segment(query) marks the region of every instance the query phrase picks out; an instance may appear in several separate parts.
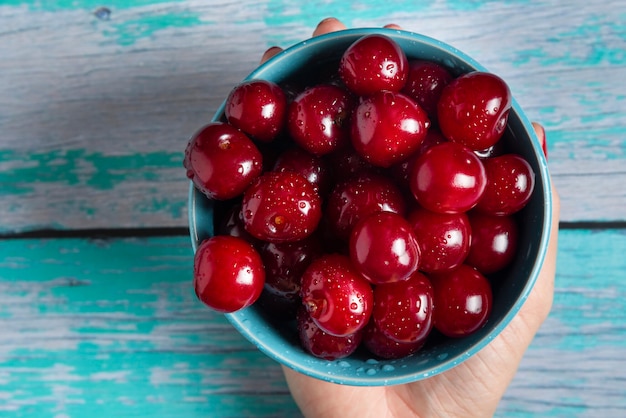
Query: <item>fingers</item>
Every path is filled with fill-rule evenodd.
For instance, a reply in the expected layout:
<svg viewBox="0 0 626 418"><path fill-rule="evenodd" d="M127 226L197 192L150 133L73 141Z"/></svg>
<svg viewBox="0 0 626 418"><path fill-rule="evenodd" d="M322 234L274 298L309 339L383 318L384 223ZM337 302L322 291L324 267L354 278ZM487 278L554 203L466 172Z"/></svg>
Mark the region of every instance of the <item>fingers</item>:
<svg viewBox="0 0 626 418"><path fill-rule="evenodd" d="M541 144L546 160L548 157L547 144L546 139L545 130L541 124L534 122L532 122L533 127L538 138Z"/></svg>
<svg viewBox="0 0 626 418"><path fill-rule="evenodd" d="M388 24L384 26L384 28L398 30L402 30L402 27L396 24Z"/></svg>
<svg viewBox="0 0 626 418"><path fill-rule="evenodd" d="M313 37L337 31L344 30L347 28L342 22L335 18L330 17L321 21L314 30L312 35Z"/></svg>
<svg viewBox="0 0 626 418"><path fill-rule="evenodd" d="M262 64L274 56L281 52L282 52L283 49L279 47L275 46L274 46L272 47L271 47L267 50L265 52L262 56L260 63Z"/></svg>

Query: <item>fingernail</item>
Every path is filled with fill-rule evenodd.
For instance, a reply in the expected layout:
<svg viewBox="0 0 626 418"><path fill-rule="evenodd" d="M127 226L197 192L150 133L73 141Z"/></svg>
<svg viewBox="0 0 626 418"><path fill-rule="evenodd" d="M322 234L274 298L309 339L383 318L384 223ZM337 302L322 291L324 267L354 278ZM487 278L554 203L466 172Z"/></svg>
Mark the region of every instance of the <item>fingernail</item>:
<svg viewBox="0 0 626 418"><path fill-rule="evenodd" d="M328 17L322 20L318 23L317 27L321 26L321 25L332 21L336 21L338 20L334 17Z"/></svg>

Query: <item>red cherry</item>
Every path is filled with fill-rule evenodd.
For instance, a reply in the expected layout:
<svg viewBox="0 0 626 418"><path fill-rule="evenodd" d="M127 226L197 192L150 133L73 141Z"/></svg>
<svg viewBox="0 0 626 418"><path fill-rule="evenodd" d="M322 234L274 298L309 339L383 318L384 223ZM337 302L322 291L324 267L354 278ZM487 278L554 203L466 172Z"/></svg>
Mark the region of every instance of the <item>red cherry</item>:
<svg viewBox="0 0 626 418"><path fill-rule="evenodd" d="M351 120L351 138L354 149L367 161L375 166L388 167L401 161L416 151L424 139L430 123L424 110L406 95L382 90L362 99L361 103L357 106Z"/></svg>
<svg viewBox="0 0 626 418"><path fill-rule="evenodd" d="M476 210L487 213L497 215L509 215L517 212L523 208L531 198L534 187L535 179L534 171L528 162L521 156L514 154L505 154L500 156L484 159L483 162L486 171L487 181L484 193L476 206Z"/></svg>
<svg viewBox="0 0 626 418"><path fill-rule="evenodd" d="M265 80L250 80L241 83L232 90L226 100L224 111L228 123L260 141L267 142L274 140L282 130L285 124L287 111L287 99L282 89L275 83Z"/></svg>
<svg viewBox="0 0 626 418"><path fill-rule="evenodd" d="M298 311L296 318L298 333L301 344L306 351L316 357L331 361L349 356L357 349L362 339L362 332L358 332L345 336L334 336L323 331L315 322L306 310L303 308Z"/></svg>
<svg viewBox="0 0 626 418"><path fill-rule="evenodd" d="M293 102L289 105L287 126L292 139L304 149L315 155L325 155L349 143L349 128L348 119L353 109L355 100L352 95L338 86L328 84L326 85L317 85L307 89L298 95Z"/></svg>
<svg viewBox="0 0 626 418"><path fill-rule="evenodd" d="M409 356L417 351L424 346L425 341L421 340L411 343L401 343L390 338L386 335L378 328L373 320L370 320L363 333L362 341L365 348L373 354L384 359L397 359Z"/></svg>
<svg viewBox="0 0 626 418"><path fill-rule="evenodd" d="M256 179L244 193L242 204L242 210L245 228L251 235L259 239L272 242L280 242L297 241L311 235L316 229L321 217L321 200L314 187L308 180L297 174L289 172L268 172Z"/></svg>
<svg viewBox="0 0 626 418"><path fill-rule="evenodd" d="M481 328L488 320L492 307L492 290L489 282L480 272L469 266L464 264L449 272L432 274L429 276L434 290L434 327L443 334L449 337L461 337L469 335Z"/></svg>
<svg viewBox="0 0 626 418"><path fill-rule="evenodd" d="M444 88L454 77L445 67L435 62L424 60L411 60L409 63L408 77L405 86L402 91L417 102L426 112L431 121L436 122L437 118L437 104Z"/></svg>
<svg viewBox="0 0 626 418"><path fill-rule="evenodd" d="M398 91L405 85L408 73L408 60L403 50L393 39L381 34L373 34L361 37L348 47L342 56L339 65L339 75L341 79L349 89L358 95L365 96L381 90Z"/></svg>
<svg viewBox="0 0 626 418"><path fill-rule="evenodd" d="M510 91L506 83L499 77L493 74L477 71L462 75L454 79L443 89L437 108L439 125L444 136L450 140L465 145L473 150L484 150L494 145L502 136L505 131L512 100Z"/></svg>
<svg viewBox="0 0 626 418"><path fill-rule="evenodd" d="M474 267L484 274L490 274L501 270L508 266L513 260L517 252L519 236L519 228L515 219L511 216L497 216L471 211L468 216L472 232L472 236L470 248L466 261L466 263Z"/></svg>
<svg viewBox="0 0 626 418"><path fill-rule="evenodd" d="M353 263L360 273L373 284L382 284L406 280L417 271L420 260L420 251L417 240L411 226L404 217L393 212L379 211L366 217L356 224L352 231L349 245L350 257Z"/></svg>
<svg viewBox="0 0 626 418"><path fill-rule="evenodd" d="M455 213L464 212L474 207L484 192L486 181L486 175L484 167L481 161L469 148L454 142L446 142L432 147L418 158L411 173L410 186L412 193L421 206L429 210L440 213Z"/></svg>
<svg viewBox="0 0 626 418"><path fill-rule="evenodd" d="M229 236L215 236L201 242L194 257L194 273L193 277L195 292L198 298L209 307L219 312L228 313L237 311L251 305L260 297L265 281L265 272L262 261L257 251L246 241L240 238Z"/></svg>
<svg viewBox="0 0 626 418"><path fill-rule="evenodd" d="M326 160L309 153L301 148L297 147L292 147L281 153L278 157L272 171L285 172L283 171L291 172L302 175L313 185L315 190L320 196L324 196L328 193L331 186L331 174L330 169Z"/></svg>
<svg viewBox="0 0 626 418"><path fill-rule="evenodd" d="M348 241L353 227L360 220L372 213L379 211L387 211L405 215L406 205L404 197L401 192L392 180L384 176L371 173L362 173L337 184L328 197L325 214L329 228L335 236L344 241Z"/></svg>
<svg viewBox="0 0 626 418"><path fill-rule="evenodd" d="M433 289L427 277L418 272L405 281L379 285L374 288L374 306L371 318L383 334L395 341L403 343L424 343L429 335L433 325Z"/></svg>
<svg viewBox="0 0 626 418"><path fill-rule="evenodd" d="M230 199L239 195L247 188L251 181L260 175L262 168L262 156L259 150L247 136L230 125L218 122L214 122L207 125L197 132L189 141L186 149L183 164L187 171L187 175L192 181L196 188L211 199L222 200Z"/></svg>
<svg viewBox="0 0 626 418"><path fill-rule="evenodd" d="M370 317L373 305L373 294L371 286L368 281L359 274L348 257L337 254L327 254L313 261L303 275L301 287L302 302L315 322L324 332L337 336L346 336L355 333L364 328Z"/></svg>
<svg viewBox="0 0 626 418"><path fill-rule="evenodd" d="M471 237L470 223L467 216L464 212L452 214L445 214L433 212L422 208L418 208L409 213L408 220L412 227L419 244L420 252L420 270L428 273L433 272L450 270L462 264L469 253Z"/></svg>

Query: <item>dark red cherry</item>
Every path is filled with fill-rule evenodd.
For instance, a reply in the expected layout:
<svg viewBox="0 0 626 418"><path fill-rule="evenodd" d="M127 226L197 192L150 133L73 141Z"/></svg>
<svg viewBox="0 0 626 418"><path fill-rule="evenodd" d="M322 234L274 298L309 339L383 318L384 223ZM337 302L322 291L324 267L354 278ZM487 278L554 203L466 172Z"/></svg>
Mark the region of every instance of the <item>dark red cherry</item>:
<svg viewBox="0 0 626 418"><path fill-rule="evenodd" d="M187 175L198 190L210 198L218 200L226 200L240 195L247 188L251 181L260 175L262 168L262 155L253 142L242 132L227 124L218 122L214 122L207 125L192 136L186 148L183 164L187 171Z"/></svg>
<svg viewBox="0 0 626 418"><path fill-rule="evenodd" d="M404 217L396 213L385 211L380 211L371 214L359 221L352 230L349 245L350 258L355 266L365 278L375 285L406 280L417 271L420 261L420 249L415 235L411 226Z"/></svg>
<svg viewBox="0 0 626 418"><path fill-rule="evenodd" d="M437 122L437 105L443 89L454 77L444 66L435 62L426 60L410 60L407 81L402 91L417 102L426 112L431 121Z"/></svg>
<svg viewBox="0 0 626 418"><path fill-rule="evenodd" d="M405 281L379 285L374 288L374 306L371 319L385 336L395 341L403 343L424 343L429 335L433 325L433 289L428 278L421 273L417 272Z"/></svg>
<svg viewBox="0 0 626 418"><path fill-rule="evenodd" d="M425 342L420 340L413 343L401 343L390 338L381 331L376 325L372 319L363 332L362 343L367 350L376 356L385 359L397 359L406 357L418 351L423 347Z"/></svg>
<svg viewBox="0 0 626 418"><path fill-rule="evenodd" d="M381 90L398 91L404 87L408 73L408 60L403 50L393 39L381 34L373 34L361 37L348 47L341 59L339 65L339 75L341 79L349 89L358 95L365 96Z"/></svg>
<svg viewBox="0 0 626 418"><path fill-rule="evenodd" d="M219 312L228 313L237 311L253 304L259 297L263 289L265 278L265 272L261 258L251 244L241 238L229 236L215 236L201 242L197 249L194 259L194 273L193 278L195 293L202 302L211 308Z"/></svg>
<svg viewBox="0 0 626 418"><path fill-rule="evenodd" d="M309 181L302 176L291 172L267 172L255 180L244 193L242 204L242 211L245 228L251 235L259 239L271 242L282 242L297 241L305 238L313 233L317 227L321 217L321 200L314 187Z"/></svg>
<svg viewBox="0 0 626 418"><path fill-rule="evenodd" d="M484 159L483 162L486 171L487 181L484 193L476 206L476 210L487 213L497 215L509 215L517 212L523 208L531 198L534 187L535 179L535 175L533 170L529 163L522 157L516 154L505 154L500 156Z"/></svg>
<svg viewBox="0 0 626 418"><path fill-rule="evenodd" d="M354 149L368 162L376 166L388 167L403 160L416 151L424 139L430 124L425 111L414 101L404 94L387 91L380 91L362 99L360 103L356 108L351 120L351 138Z"/></svg>
<svg viewBox="0 0 626 418"><path fill-rule="evenodd" d="M327 254L313 261L302 276L301 293L303 304L315 322L324 332L337 336L345 336L356 333L364 328L370 317L373 305L373 294L371 286L368 281L359 274L348 257L337 254Z"/></svg>
<svg viewBox="0 0 626 418"><path fill-rule="evenodd" d="M335 336L327 333L318 326L303 306L298 312L296 317L298 334L302 347L309 353L316 357L331 361L349 356L357 349L362 339L362 332L358 332L345 336Z"/></svg>
<svg viewBox="0 0 626 418"><path fill-rule="evenodd" d="M413 194L420 205L429 210L440 213L457 213L464 212L474 207L484 192L486 181L486 175L484 167L480 159L468 148L460 144L452 142L446 142L430 148L416 160L411 175L410 187Z"/></svg>
<svg viewBox="0 0 626 418"><path fill-rule="evenodd" d="M404 197L399 189L392 180L381 175L370 173L361 173L337 184L328 197L325 214L328 226L333 234L341 240L348 241L353 227L360 220L370 214L379 211L387 211L405 215L406 205Z"/></svg>
<svg viewBox="0 0 626 418"><path fill-rule="evenodd" d="M420 207L408 213L408 221L412 227L420 248L420 270L428 273L453 269L463 263L469 252L471 237L470 223L467 216L464 212L451 214L433 212Z"/></svg>
<svg viewBox="0 0 626 418"><path fill-rule="evenodd" d="M306 151L319 156L327 154L349 143L349 127L348 120L355 104L355 98L345 90L335 85L327 84L312 86L299 94L289 106L288 111L287 127L292 139Z"/></svg>
<svg viewBox="0 0 626 418"><path fill-rule="evenodd" d="M255 139L265 142L273 141L285 126L287 111L287 99L281 87L271 81L263 80L249 80L241 83L232 90L226 100L224 111L228 123L246 133Z"/></svg>
<svg viewBox="0 0 626 418"><path fill-rule="evenodd" d="M320 196L324 196L329 192L331 185L331 171L327 161L324 159L309 153L303 149L298 147L292 147L281 153L278 157L272 170L280 172L287 171L302 175L312 184Z"/></svg>
<svg viewBox="0 0 626 418"><path fill-rule="evenodd" d="M472 232L472 238L469 252L466 261L466 263L474 267L484 274L490 274L501 270L508 266L514 259L518 248L519 232L519 228L514 217L510 216L497 216L471 211L468 216Z"/></svg>
<svg viewBox="0 0 626 418"><path fill-rule="evenodd" d="M444 335L455 338L469 335L484 326L490 315L492 307L492 291L489 281L473 267L464 264L449 272L432 274L429 276L434 290L434 327Z"/></svg>
<svg viewBox="0 0 626 418"><path fill-rule="evenodd" d="M493 74L477 71L462 75L453 80L443 89L438 105L438 120L440 128L445 137L452 141L460 143L474 150L484 150L494 145L502 136L505 131L512 100L509 88L501 78Z"/></svg>

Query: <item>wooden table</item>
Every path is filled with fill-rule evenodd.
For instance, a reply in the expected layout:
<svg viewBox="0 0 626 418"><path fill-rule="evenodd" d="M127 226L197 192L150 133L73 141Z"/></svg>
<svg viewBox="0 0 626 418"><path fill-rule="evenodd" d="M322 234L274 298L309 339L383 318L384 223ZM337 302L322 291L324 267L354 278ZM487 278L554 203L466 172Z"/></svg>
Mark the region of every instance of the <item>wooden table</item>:
<svg viewBox="0 0 626 418"><path fill-rule="evenodd" d="M563 201L554 309L530 348L496 415L503 417L621 417L626 415L626 280L626 14L625 1L439 1L292 2L278 0L204 1L58 1L6 0L0 3L0 304L0 415L38 417L262 417L299 415L277 366L236 333L222 316L208 311L196 300L191 287L192 254L186 223L188 183L181 165L187 138L209 119L232 86L255 67L262 52L272 45L286 46L308 37L321 17L338 16L351 27L379 26L392 22L452 44L505 78L529 117L546 125L551 171Z"/></svg>

